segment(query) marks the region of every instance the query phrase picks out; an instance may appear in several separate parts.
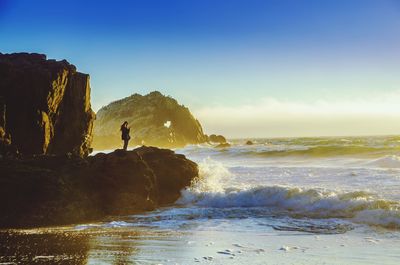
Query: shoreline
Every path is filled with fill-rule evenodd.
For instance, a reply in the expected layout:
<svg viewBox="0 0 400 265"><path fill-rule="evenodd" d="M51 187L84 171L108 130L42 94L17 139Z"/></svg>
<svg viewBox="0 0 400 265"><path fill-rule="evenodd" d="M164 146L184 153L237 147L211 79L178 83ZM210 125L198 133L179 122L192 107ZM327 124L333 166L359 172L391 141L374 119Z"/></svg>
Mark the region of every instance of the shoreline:
<svg viewBox="0 0 400 265"><path fill-rule="evenodd" d="M400 256L398 249L400 242L400 233L384 232L373 230L364 226L358 226L355 230L333 235L301 233L297 232L277 231L267 227L258 231L242 231L239 224L231 223L227 231L225 222L204 224L200 227L183 229L179 231L168 229L123 226L119 226L115 222L101 223L104 227L96 227L92 224L86 229L81 230L71 226L48 229L33 229L13 231L7 230L0 230L0 240L8 246L6 251L1 251L0 262L33 261L49 264L53 262L63 262L67 264L108 264L119 262L126 264L240 264L248 263L255 264L302 264L310 265L325 264L333 265L352 264L396 264ZM36 248L18 248L18 244L21 240L32 246L36 242ZM44 239L47 243L40 243Z"/></svg>

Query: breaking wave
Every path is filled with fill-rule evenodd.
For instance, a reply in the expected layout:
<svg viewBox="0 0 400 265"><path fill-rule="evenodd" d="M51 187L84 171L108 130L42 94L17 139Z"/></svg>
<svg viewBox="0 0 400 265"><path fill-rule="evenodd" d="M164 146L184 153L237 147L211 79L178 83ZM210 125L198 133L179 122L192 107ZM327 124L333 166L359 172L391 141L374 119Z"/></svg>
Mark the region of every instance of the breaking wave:
<svg viewBox="0 0 400 265"><path fill-rule="evenodd" d="M374 160L367 163L367 166L371 166L385 168L400 168L400 157L395 155L391 155L389 156L385 156Z"/></svg>
<svg viewBox="0 0 400 265"><path fill-rule="evenodd" d="M189 188L183 191L181 197L176 204L187 205L191 205L208 208L238 208L263 207L269 211L273 211L277 213L284 213L291 217L298 218L325 219L323 218L339 218L353 221L354 222L394 229L400 229L400 202L382 199L371 193L364 191L343 192L324 190L326 189L305 189L296 187L274 186L256 185L258 186L227 186L229 176L229 172L221 166L215 165L211 165L206 163L200 165L201 178Z"/></svg>
<svg viewBox="0 0 400 265"><path fill-rule="evenodd" d="M400 152L400 148L386 147L357 146L335 146L323 146L303 147L296 149L289 149L277 150L273 148L269 150L251 150L243 151L242 155L258 156L265 157L273 157L296 156L323 157L336 156L340 156L344 155L348 156L353 155L366 156L370 156L374 157L378 156L391 155Z"/></svg>

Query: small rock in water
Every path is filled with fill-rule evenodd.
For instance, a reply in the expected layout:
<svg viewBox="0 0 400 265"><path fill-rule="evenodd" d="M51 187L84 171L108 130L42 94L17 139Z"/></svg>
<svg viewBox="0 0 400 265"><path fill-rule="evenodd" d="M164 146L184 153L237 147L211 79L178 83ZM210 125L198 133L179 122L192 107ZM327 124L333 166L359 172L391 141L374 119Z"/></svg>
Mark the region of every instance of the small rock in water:
<svg viewBox="0 0 400 265"><path fill-rule="evenodd" d="M203 259L210 261L214 260L213 259L213 257L211 256L204 256Z"/></svg>
<svg viewBox="0 0 400 265"><path fill-rule="evenodd" d="M278 250L286 251L284 252L290 251L290 247L288 246L283 246Z"/></svg>
<svg viewBox="0 0 400 265"><path fill-rule="evenodd" d="M263 249L257 249L254 251L258 254L263 253L261 252L265 252L265 250Z"/></svg>
<svg viewBox="0 0 400 265"><path fill-rule="evenodd" d="M232 250L228 249L227 249L223 251L219 251L216 253L221 254L233 256L235 256L235 255Z"/></svg>
<svg viewBox="0 0 400 265"><path fill-rule="evenodd" d="M286 245L282 246L279 250L285 251L286 252L292 250L302 250L304 253L307 248L308 250L308 248L296 246L284 246Z"/></svg>
<svg viewBox="0 0 400 265"><path fill-rule="evenodd" d="M233 246L241 248L244 248L244 246L240 244L236 243L232 244Z"/></svg>

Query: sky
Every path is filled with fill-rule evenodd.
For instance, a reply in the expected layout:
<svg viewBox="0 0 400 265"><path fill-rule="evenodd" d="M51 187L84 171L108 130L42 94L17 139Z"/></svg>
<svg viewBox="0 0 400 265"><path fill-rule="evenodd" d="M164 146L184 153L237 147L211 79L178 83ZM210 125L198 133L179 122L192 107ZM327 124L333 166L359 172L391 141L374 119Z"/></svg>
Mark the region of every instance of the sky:
<svg viewBox="0 0 400 265"><path fill-rule="evenodd" d="M47 54L48 58L65 59L76 65L79 71L91 74L92 106L95 111L112 101L137 93L144 94L156 90L173 97L189 108L200 121L206 133L219 133L231 137L267 137L400 134L400 0L184 0L166 0L100 1L0 0L0 53L35 52Z"/></svg>

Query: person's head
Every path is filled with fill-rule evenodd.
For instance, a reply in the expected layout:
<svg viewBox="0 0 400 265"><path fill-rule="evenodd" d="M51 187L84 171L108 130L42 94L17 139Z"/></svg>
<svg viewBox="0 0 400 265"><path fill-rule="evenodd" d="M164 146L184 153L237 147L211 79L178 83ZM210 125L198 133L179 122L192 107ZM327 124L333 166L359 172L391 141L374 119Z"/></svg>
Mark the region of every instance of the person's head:
<svg viewBox="0 0 400 265"><path fill-rule="evenodd" d="M128 123L127 121L123 121L125 122L121 125L121 130L123 127L127 127Z"/></svg>

